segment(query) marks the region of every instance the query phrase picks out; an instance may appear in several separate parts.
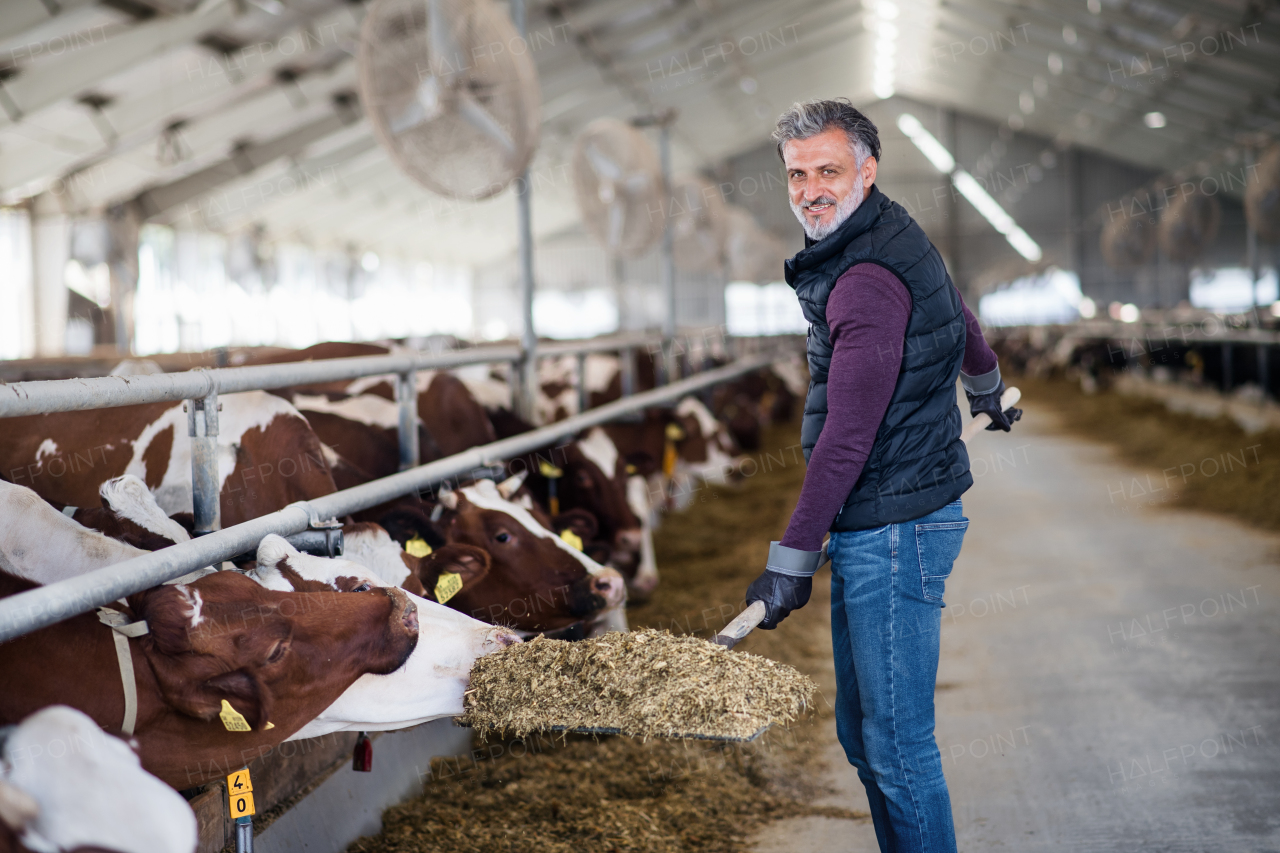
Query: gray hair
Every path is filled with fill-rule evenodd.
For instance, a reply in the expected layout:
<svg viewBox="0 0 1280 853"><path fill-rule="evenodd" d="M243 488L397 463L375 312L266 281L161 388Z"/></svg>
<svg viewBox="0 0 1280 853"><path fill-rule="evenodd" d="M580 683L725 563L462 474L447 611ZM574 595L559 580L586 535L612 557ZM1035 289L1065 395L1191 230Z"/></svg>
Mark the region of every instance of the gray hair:
<svg viewBox="0 0 1280 853"><path fill-rule="evenodd" d="M776 142L779 155L785 162L784 147L788 141L808 139L833 127L841 128L847 136L858 168L869 155L878 161L881 153L878 131L874 123L852 105L848 98L796 102L792 108L779 117L772 137Z"/></svg>

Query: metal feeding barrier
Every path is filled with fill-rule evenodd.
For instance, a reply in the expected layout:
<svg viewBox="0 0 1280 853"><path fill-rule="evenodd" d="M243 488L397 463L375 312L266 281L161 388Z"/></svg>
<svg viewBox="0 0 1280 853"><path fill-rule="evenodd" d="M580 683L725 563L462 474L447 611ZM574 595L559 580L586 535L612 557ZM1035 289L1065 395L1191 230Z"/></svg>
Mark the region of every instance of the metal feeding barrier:
<svg viewBox="0 0 1280 853"><path fill-rule="evenodd" d="M197 519L203 518L207 532L186 542L0 600L0 641L8 640L255 549L262 538L272 533L286 536L317 527L324 522L488 467L586 429L651 406L666 403L771 364L783 354L779 351L740 356L729 364L586 411L565 420L319 498L292 504L282 510L218 531L216 477L193 470L193 490L212 489L197 495ZM414 437L412 459L416 464L416 370L519 359L519 349L494 347L435 356L417 355L375 356L325 361L194 371L189 373L23 383L0 387L0 417L97 408L186 399L193 438L193 468L211 463L215 456L217 394L355 378L386 373L395 374L401 412L402 461L406 453L406 432ZM542 347L539 356L576 353L574 345ZM590 351L628 350L639 343L601 343ZM196 451L200 439L207 443L206 450Z"/></svg>

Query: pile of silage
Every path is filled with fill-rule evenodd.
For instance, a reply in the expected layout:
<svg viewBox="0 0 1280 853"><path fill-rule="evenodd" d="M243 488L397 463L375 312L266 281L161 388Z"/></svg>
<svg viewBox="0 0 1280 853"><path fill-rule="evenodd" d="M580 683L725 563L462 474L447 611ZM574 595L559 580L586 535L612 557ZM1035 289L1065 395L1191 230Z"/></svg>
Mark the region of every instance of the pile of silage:
<svg viewBox="0 0 1280 853"><path fill-rule="evenodd" d="M522 737L532 732L567 729L605 729L642 737L698 737L747 739L773 724L789 724L805 710L816 687L811 680L792 667L759 656L731 651L706 640L654 630L611 634L575 643L541 638L506 648L475 662L461 722L482 734Z"/></svg>

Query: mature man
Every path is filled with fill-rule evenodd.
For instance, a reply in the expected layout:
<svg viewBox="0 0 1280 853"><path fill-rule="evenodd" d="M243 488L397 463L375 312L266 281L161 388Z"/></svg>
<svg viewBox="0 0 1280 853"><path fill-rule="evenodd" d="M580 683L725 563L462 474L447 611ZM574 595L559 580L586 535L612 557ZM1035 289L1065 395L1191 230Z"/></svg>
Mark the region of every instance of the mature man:
<svg viewBox="0 0 1280 853"><path fill-rule="evenodd" d="M747 590L747 601L765 601L768 613L760 627L770 629L809 599L824 534L831 532L828 550L832 564L832 632L838 687L836 705L838 737L867 791L880 849L897 853L945 853L956 850L950 803L934 735L934 695L944 588L968 525L959 499L972 483L954 391L959 374L974 414L989 413L993 428L1008 431L1021 412L1000 410L999 398L1004 389L995 357L951 281L937 250L910 216L875 187L880 147L876 126L844 99L799 103L779 118L774 136L786 169L791 206L806 232L806 248L786 263L786 275L810 324L807 347L811 378L802 427L802 445L809 464L802 492L782 541L772 543L766 570Z"/></svg>

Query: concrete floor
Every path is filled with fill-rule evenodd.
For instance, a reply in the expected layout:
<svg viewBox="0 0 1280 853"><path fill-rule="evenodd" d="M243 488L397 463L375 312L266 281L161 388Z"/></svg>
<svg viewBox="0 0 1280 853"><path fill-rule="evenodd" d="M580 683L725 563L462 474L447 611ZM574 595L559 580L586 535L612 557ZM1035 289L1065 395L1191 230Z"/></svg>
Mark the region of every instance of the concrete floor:
<svg viewBox="0 0 1280 853"><path fill-rule="evenodd" d="M1222 518L1155 505L1170 492L1153 492L1144 472L1123 466L1107 449L1052 432L1051 414L1032 406L1011 435L982 434L969 449L977 483L964 499L971 527L947 589L937 704L937 728L961 851L1280 851L1280 539ZM755 842L756 853L876 851L871 823L809 818L775 822ZM866 810L865 794L838 746L831 746L828 776L840 794L825 802ZM1162 486L1162 475L1152 471L1150 485Z"/></svg>

